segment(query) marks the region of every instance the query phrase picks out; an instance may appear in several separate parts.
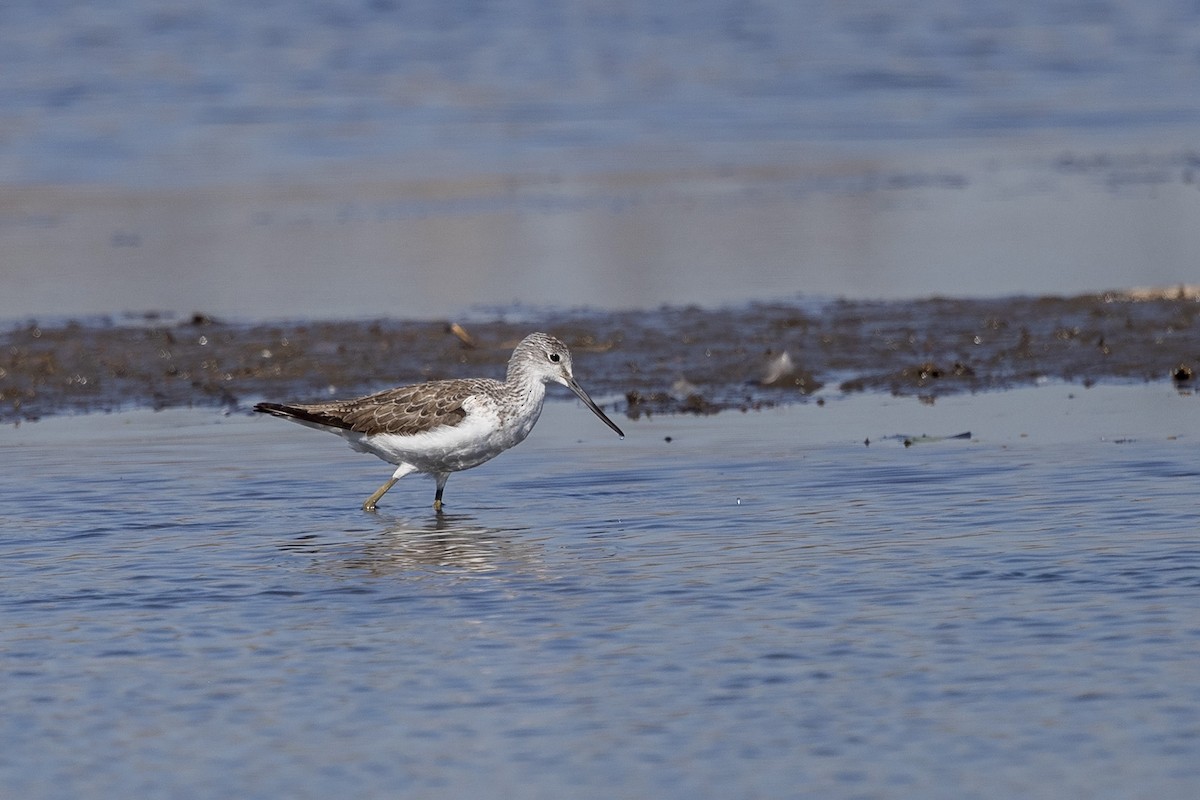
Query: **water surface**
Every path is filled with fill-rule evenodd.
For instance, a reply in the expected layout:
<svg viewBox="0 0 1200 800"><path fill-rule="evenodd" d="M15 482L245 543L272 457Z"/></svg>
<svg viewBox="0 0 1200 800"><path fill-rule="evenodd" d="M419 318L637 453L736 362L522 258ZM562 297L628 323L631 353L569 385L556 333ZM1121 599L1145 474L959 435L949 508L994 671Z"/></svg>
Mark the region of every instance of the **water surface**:
<svg viewBox="0 0 1200 800"><path fill-rule="evenodd" d="M1200 10L1183 0L1014 2L1000 4L751 2L740 0L603 8L588 0L569 0L550 8L514 0L483 4L336 1L307 6L216 1L192 7L119 0L105 5L17 4L0 11L0 319L155 310L260 318L450 317L474 306L512 303L647 309L664 303L713 305L812 294L861 298L1075 294L1144 285L1200 284L1196 134L1200 119Z"/></svg>
<svg viewBox="0 0 1200 800"><path fill-rule="evenodd" d="M388 468L321 434L270 419L187 410L60 418L3 430L0 506L3 589L0 790L15 797L208 796L639 797L743 796L926 797L1190 797L1199 778L1200 549L1196 544L1196 398L1161 383L1147 387L1061 386L945 398L932 403L862 394L762 413L639 419L620 442L576 403L551 404L528 442L492 463L450 479L444 518L431 512L432 481L406 478L376 515L357 509ZM906 446L897 437L969 432L972 437Z"/></svg>

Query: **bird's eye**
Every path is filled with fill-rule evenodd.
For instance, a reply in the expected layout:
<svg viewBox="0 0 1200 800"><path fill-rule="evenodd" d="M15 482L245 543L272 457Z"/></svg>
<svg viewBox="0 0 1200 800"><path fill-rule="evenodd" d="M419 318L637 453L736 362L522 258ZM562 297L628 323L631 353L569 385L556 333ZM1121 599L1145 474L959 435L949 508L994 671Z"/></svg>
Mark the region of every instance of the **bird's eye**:
<svg viewBox="0 0 1200 800"><path fill-rule="evenodd" d="M561 358L560 354L556 353L549 353L548 357L551 362L556 363L560 362Z"/></svg>

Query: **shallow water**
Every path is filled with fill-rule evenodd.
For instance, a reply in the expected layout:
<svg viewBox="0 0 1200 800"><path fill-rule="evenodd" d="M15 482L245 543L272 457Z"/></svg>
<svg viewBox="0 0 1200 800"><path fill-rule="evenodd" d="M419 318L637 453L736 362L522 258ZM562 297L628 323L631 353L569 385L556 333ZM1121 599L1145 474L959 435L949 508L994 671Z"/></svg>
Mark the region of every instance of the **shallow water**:
<svg viewBox="0 0 1200 800"><path fill-rule="evenodd" d="M603 8L590 1L473 3L338 0L286 8L226 1L172 8L144 0L116 0L102 7L30 4L0 9L0 320L161 310L257 320L455 316L474 306L511 303L648 309L665 303L713 305L811 295L880 298L1067 294L1200 282L1196 133L1200 120L1200 10L1182 0L949 3L727 1Z"/></svg>
<svg viewBox="0 0 1200 800"><path fill-rule="evenodd" d="M550 9L518 0L481 4L330 1L319 5L284 7L217 0L203 6L167 7L145 0L116 0L103 7L34 5L4 9L0 58L0 179L18 182L178 185L313 173L374 175L398 163L411 175L555 169L568 165L611 166L635 154L655 165L753 159L755 151L797 141L814 146L960 137L1184 131L1200 122L1196 52L1200 12L1185 0L1145 0L1139 4L1018 0L1000 6L866 0L851 6L816 2L703 0L697 4L599 7L588 0L567 0Z"/></svg>
<svg viewBox="0 0 1200 800"><path fill-rule="evenodd" d="M450 479L445 518L431 514L432 482L403 480L373 516L357 505L388 473L383 463L352 453L336 439L270 419L192 411L63 417L0 431L3 590L0 793L15 797L207 796L778 797L1191 797L1199 779L1200 548L1197 544L1197 398L1164 385L1084 388L1058 385L921 402L863 394L761 413L638 419L620 442L576 403L552 403L528 442L492 463ZM969 432L972 437L905 446L896 437Z"/></svg>

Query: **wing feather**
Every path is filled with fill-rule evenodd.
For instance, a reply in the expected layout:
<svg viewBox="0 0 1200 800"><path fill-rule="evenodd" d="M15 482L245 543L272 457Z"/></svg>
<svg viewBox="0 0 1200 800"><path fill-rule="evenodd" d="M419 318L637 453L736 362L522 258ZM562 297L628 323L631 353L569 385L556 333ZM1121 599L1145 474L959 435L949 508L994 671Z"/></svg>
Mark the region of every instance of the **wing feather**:
<svg viewBox="0 0 1200 800"><path fill-rule="evenodd" d="M261 403L255 406L255 410L322 426L372 434L383 433L402 435L414 435L441 427L458 425L468 415L463 403L472 395L489 392L491 382L484 380L449 380L396 388L350 400L311 404L289 404Z"/></svg>

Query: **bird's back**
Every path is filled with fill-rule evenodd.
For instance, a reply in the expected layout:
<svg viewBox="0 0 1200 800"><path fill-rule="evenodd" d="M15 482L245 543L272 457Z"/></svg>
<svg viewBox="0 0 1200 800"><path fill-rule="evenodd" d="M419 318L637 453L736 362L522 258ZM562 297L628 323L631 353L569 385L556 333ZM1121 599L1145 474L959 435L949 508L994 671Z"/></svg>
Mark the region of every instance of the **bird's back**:
<svg viewBox="0 0 1200 800"><path fill-rule="evenodd" d="M345 431L368 435L385 434L409 436L425 433L440 427L459 425L468 414L463 401L474 395L495 396L502 384L489 379L455 379L395 388L354 399L305 404L258 403L254 410L333 432Z"/></svg>

